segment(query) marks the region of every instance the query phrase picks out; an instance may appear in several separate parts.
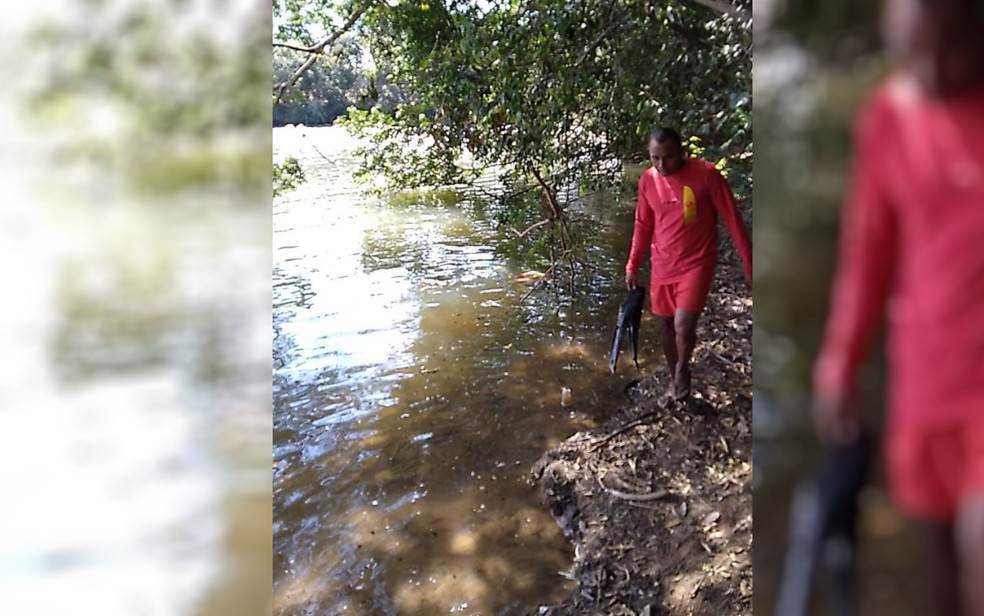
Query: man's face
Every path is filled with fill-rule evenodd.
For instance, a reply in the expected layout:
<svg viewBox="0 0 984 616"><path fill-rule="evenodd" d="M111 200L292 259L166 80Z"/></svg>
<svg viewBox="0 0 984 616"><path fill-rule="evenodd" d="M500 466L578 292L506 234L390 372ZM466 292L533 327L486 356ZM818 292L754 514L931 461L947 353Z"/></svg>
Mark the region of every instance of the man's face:
<svg viewBox="0 0 984 616"><path fill-rule="evenodd" d="M968 8L969 4L963 0L886 0L883 16L883 29L889 51L925 86L931 90L944 90L960 86L976 78L975 71L979 68L982 49L979 28Z"/></svg>
<svg viewBox="0 0 984 616"><path fill-rule="evenodd" d="M660 175L670 175L678 171L683 167L684 159L683 148L678 145L671 139L666 139L662 141L650 140L648 148L650 159L654 167Z"/></svg>
<svg viewBox="0 0 984 616"><path fill-rule="evenodd" d="M886 0L883 9L882 26L887 48L895 57L904 62L910 61L916 56L927 53L931 45L929 39L931 33L925 18L925 8L920 0Z"/></svg>

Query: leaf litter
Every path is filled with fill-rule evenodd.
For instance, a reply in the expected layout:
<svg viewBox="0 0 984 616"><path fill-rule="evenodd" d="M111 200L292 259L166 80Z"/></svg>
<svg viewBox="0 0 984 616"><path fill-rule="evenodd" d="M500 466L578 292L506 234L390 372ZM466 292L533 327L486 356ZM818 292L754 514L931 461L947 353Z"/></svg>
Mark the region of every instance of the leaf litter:
<svg viewBox="0 0 984 616"><path fill-rule="evenodd" d="M643 378L626 392L632 402L617 407L601 428L576 433L536 461L529 480L539 485L547 507L575 549L574 566L558 575L578 582L574 592L560 605L541 605L532 613L544 616L593 615L618 616L750 616L752 612L751 377L751 302L733 251L722 251L724 258L698 329L698 344L693 357L693 395L684 405L665 400L670 383L663 362L658 362L656 372ZM654 336L648 348L658 349Z"/></svg>

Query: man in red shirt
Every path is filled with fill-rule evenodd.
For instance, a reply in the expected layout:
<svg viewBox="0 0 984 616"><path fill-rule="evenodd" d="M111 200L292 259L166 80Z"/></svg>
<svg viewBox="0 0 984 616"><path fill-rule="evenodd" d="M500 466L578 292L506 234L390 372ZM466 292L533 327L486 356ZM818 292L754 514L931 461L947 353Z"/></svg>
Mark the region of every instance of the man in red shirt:
<svg viewBox="0 0 984 616"><path fill-rule="evenodd" d="M637 285L637 272L647 253L651 253L650 305L660 324L662 344L673 384L672 398L682 402L690 395L690 361L696 342L696 330L698 318L706 302L717 263L717 216L723 218L743 263L746 281L751 289L751 244L730 189L720 172L705 160L687 158L679 133L670 128L661 128L651 135L648 146L652 166L640 176L631 248L625 271L626 286L631 289Z"/></svg>
<svg viewBox="0 0 984 616"><path fill-rule="evenodd" d="M858 370L882 317L887 313L889 375L886 462L889 484L898 507L925 525L936 561L927 571L935 580L935 614L984 616L984 4L978 0L888 0L885 23L888 42L898 61L898 70L876 90L856 120L853 186L842 218L840 251L825 339L814 370L814 415L820 435L830 442L847 442L859 431L851 400Z"/></svg>

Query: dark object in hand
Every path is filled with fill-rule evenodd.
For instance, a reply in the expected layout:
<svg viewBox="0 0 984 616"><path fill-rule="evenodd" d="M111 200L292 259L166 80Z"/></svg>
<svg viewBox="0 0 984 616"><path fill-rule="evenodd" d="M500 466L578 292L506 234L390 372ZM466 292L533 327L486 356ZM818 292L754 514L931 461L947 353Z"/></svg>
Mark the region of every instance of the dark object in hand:
<svg viewBox="0 0 984 616"><path fill-rule="evenodd" d="M807 616L818 562L823 559L829 578L828 614L839 616L852 616L855 612L856 593L854 581L857 544L856 525L858 514L858 496L864 484L873 445L870 434L864 433L849 444L835 446L828 449L815 475L802 483L796 491L790 516L789 535L778 599L775 612L776 616Z"/></svg>
<svg viewBox="0 0 984 616"><path fill-rule="evenodd" d="M610 357L610 373L615 373L623 339L628 337L634 362L638 370L638 340L642 311L645 299L645 287L637 286L628 293L619 310L616 326L613 335Z"/></svg>

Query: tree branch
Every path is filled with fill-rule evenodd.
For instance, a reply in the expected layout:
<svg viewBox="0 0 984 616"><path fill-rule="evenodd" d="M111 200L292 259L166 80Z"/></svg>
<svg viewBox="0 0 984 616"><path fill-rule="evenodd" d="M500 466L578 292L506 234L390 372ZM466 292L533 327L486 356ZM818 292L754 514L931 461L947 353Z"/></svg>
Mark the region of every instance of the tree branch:
<svg viewBox="0 0 984 616"><path fill-rule="evenodd" d="M746 17L743 11L731 4L725 0L689 0L708 8L720 14L726 14L734 17L743 19Z"/></svg>
<svg viewBox="0 0 984 616"><path fill-rule="evenodd" d="M542 226L553 222L553 219L547 218L531 225L521 232L509 227L516 234L518 239L523 237L535 229Z"/></svg>
<svg viewBox="0 0 984 616"><path fill-rule="evenodd" d="M288 80L280 84L274 105L279 104L283 96L289 89L314 63L319 55L323 54L326 48L330 48L343 34L350 30L362 15L373 5L375 1L371 0L354 12L340 28L320 42L310 47L302 47L280 42L274 42L273 46L288 48L311 54L308 58L292 75Z"/></svg>
<svg viewBox="0 0 984 616"><path fill-rule="evenodd" d="M552 212L555 219L561 219L561 209L557 200L550 186L549 186L538 172L535 167L531 167L531 173L539 184L547 199Z"/></svg>
<svg viewBox="0 0 984 616"><path fill-rule="evenodd" d="M278 47L290 49L301 52L306 53L313 53L316 46L306 47L289 43L274 41L272 44L273 47Z"/></svg>
<svg viewBox="0 0 984 616"><path fill-rule="evenodd" d="M609 35L611 31L621 24L622 19L619 17L611 22L607 27L603 29L600 35L586 48L585 48L576 61L574 65L575 67L579 67L598 47Z"/></svg>

